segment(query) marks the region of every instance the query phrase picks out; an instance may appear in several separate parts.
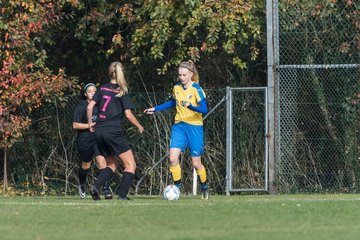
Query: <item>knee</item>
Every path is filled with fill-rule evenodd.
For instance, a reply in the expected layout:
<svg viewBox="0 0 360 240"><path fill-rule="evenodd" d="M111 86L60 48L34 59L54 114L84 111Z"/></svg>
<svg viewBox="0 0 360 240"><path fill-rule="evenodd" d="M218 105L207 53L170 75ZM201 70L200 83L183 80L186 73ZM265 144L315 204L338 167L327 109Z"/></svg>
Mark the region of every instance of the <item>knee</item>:
<svg viewBox="0 0 360 240"><path fill-rule="evenodd" d="M170 166L176 166L179 162L179 161L178 157L174 157L170 156L169 161Z"/></svg>
<svg viewBox="0 0 360 240"><path fill-rule="evenodd" d="M86 170L90 169L91 165L91 162L82 162L81 167L82 169Z"/></svg>
<svg viewBox="0 0 360 240"><path fill-rule="evenodd" d="M135 171L137 166L135 161L131 162L131 168Z"/></svg>
<svg viewBox="0 0 360 240"><path fill-rule="evenodd" d="M201 158L199 157L192 157L192 163L193 167L197 170L201 170L203 166L201 162Z"/></svg>
<svg viewBox="0 0 360 240"><path fill-rule="evenodd" d="M136 169L137 165L136 167L136 163L135 160L132 159L132 160L125 161L124 163L125 171L131 172L134 173Z"/></svg>
<svg viewBox="0 0 360 240"><path fill-rule="evenodd" d="M201 170L203 166L201 163L202 162L198 163L193 163L193 167L197 170Z"/></svg>
<svg viewBox="0 0 360 240"><path fill-rule="evenodd" d="M136 162L134 161L135 162L130 162L128 163L126 168L124 169L129 172L135 173L136 168L137 166L136 167Z"/></svg>
<svg viewBox="0 0 360 240"><path fill-rule="evenodd" d="M106 162L100 162L102 163L98 163L98 167L99 169L103 169L107 167L107 166Z"/></svg>

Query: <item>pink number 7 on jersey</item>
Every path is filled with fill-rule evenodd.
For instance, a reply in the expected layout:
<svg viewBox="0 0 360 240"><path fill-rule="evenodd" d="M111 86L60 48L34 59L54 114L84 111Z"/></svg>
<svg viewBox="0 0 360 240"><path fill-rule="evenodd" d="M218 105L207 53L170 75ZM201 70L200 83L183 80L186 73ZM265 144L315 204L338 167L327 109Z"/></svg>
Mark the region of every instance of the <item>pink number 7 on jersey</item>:
<svg viewBox="0 0 360 240"><path fill-rule="evenodd" d="M103 111L101 112L105 112L108 105L111 99L111 96L104 95L103 97L105 100L106 101L101 110Z"/></svg>

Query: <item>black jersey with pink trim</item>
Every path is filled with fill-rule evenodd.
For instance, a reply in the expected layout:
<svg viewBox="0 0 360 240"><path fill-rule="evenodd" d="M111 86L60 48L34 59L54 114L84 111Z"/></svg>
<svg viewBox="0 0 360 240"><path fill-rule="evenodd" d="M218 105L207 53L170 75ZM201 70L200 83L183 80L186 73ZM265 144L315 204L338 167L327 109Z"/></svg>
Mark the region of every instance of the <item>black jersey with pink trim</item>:
<svg viewBox="0 0 360 240"><path fill-rule="evenodd" d="M128 93L120 97L115 97L118 93L118 84L106 83L98 88L98 89L92 99L97 103L98 107L98 115L96 123L96 127L111 126L120 126L122 120L124 116L124 111L127 109L134 109L134 106Z"/></svg>
<svg viewBox="0 0 360 240"><path fill-rule="evenodd" d="M73 122L82 123L88 123L87 118L87 107L88 103L87 100L81 100L77 107L76 108L74 113ZM89 131L89 129L80 129L82 130L77 130L78 134L77 135L77 141L85 146L86 146L95 141L95 137L94 134ZM93 110L92 121L96 122L97 117L98 113L98 109L96 105Z"/></svg>

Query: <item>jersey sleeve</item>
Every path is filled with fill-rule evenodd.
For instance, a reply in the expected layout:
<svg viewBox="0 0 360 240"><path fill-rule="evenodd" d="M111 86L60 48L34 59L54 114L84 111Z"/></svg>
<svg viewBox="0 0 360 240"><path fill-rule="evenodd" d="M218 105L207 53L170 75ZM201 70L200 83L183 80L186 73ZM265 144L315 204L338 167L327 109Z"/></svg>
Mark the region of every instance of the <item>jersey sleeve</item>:
<svg viewBox="0 0 360 240"><path fill-rule="evenodd" d="M199 105L198 107L194 106L193 106L190 104L188 108L192 110L203 114L207 114L208 113L207 102L206 104L206 99L201 100L199 103L198 101Z"/></svg>
<svg viewBox="0 0 360 240"><path fill-rule="evenodd" d="M176 100L174 99L170 99L170 100L162 104L158 105L153 108L155 108L155 112L161 111L164 110L175 107L176 105Z"/></svg>
<svg viewBox="0 0 360 240"><path fill-rule="evenodd" d="M195 90L196 94L195 92L196 98L198 103L202 101L202 100L206 100L206 96L205 93L202 88L198 85L195 86Z"/></svg>
<svg viewBox="0 0 360 240"><path fill-rule="evenodd" d="M123 95L121 98L120 97L121 101L123 108L124 112L127 109L131 109L131 110L135 108L134 104L132 102L129 94L127 94Z"/></svg>

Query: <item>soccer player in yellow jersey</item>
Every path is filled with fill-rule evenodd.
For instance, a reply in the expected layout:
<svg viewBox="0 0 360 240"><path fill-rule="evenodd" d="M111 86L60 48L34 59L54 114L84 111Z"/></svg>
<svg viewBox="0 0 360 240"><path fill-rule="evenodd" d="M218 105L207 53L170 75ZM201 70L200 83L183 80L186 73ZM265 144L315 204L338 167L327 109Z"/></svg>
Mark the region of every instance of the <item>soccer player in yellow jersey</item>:
<svg viewBox="0 0 360 240"><path fill-rule="evenodd" d="M169 101L154 107L146 109L144 113L150 114L174 107L176 107L175 123L172 127L172 131L170 145L170 157L169 155L170 169L175 185L181 190L181 168L179 162L179 157L187 145L189 147L192 163L199 177L202 194L202 199L208 199L209 189L207 182L206 170L201 161L201 156L204 152L204 135L202 114L206 114L208 111L205 94L202 88L198 85L199 77L195 64L191 61L182 62L179 67L178 71L179 83L173 87L173 98Z"/></svg>

